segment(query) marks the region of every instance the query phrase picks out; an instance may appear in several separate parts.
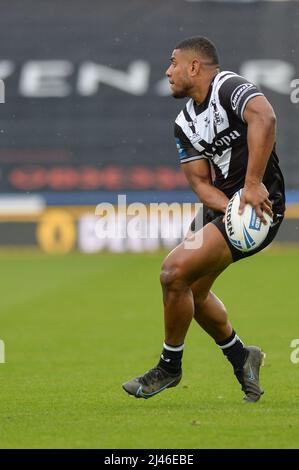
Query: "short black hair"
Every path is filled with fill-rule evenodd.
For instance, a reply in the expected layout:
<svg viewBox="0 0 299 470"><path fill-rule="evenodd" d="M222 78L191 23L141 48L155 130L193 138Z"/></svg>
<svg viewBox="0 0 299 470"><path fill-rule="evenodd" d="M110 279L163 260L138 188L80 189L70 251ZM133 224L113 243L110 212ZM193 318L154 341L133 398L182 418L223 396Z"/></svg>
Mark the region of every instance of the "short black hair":
<svg viewBox="0 0 299 470"><path fill-rule="evenodd" d="M215 45L208 39L204 37L198 36L187 38L182 41L176 45L175 49L188 49L193 50L205 58L209 61L211 65L219 65L219 60L217 51Z"/></svg>

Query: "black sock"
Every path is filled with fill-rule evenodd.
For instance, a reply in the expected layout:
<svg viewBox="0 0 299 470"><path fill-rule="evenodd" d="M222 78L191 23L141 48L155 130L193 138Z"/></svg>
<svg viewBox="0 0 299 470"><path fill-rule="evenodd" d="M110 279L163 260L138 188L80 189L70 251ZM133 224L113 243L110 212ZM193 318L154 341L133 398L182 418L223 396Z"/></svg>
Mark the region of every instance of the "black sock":
<svg viewBox="0 0 299 470"><path fill-rule="evenodd" d="M177 346L173 346L169 345L164 342L163 349L158 366L167 371L175 374L181 371L181 362L183 354L184 344L179 345Z"/></svg>
<svg viewBox="0 0 299 470"><path fill-rule="evenodd" d="M231 336L222 342L217 342L218 346L221 348L223 353L231 363L234 369L238 370L242 369L247 358L248 352L243 343L233 330Z"/></svg>

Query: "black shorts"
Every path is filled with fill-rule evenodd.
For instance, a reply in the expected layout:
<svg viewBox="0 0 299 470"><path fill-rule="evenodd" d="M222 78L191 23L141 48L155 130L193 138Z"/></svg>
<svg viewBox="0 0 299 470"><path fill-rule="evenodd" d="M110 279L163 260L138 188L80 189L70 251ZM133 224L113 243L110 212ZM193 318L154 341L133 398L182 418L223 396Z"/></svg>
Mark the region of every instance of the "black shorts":
<svg viewBox="0 0 299 470"><path fill-rule="evenodd" d="M259 247L254 250L247 252L243 252L235 248L230 242L225 229L225 225L223 221L224 214L203 207L203 226L204 226L211 222L217 227L222 234L226 242L229 247L232 254L233 262L235 262L239 260L253 255L259 252L269 245L274 239L283 220L284 216L280 214L274 214L273 221L271 225L267 236L263 243ZM200 227L200 225L196 224L196 220L200 213L199 212L191 223L190 230L195 231L195 227Z"/></svg>

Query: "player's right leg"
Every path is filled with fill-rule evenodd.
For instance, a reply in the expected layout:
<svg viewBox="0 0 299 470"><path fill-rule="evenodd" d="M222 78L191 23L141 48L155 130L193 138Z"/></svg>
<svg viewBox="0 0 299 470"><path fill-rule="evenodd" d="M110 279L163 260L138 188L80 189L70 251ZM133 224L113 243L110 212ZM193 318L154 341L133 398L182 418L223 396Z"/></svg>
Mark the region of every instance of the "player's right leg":
<svg viewBox="0 0 299 470"><path fill-rule="evenodd" d="M182 243L173 250L166 258L162 266L161 283L163 292L165 337L164 345L161 357L157 366L142 375L122 385L124 390L137 397L149 398L167 388L173 387L179 383L182 374L181 367L184 340L194 314L194 301L191 286L197 280L209 274L217 273L222 270L232 262L231 252L219 230L212 224L207 224L202 230L194 235L195 248L188 244ZM202 236L202 245L196 243Z"/></svg>

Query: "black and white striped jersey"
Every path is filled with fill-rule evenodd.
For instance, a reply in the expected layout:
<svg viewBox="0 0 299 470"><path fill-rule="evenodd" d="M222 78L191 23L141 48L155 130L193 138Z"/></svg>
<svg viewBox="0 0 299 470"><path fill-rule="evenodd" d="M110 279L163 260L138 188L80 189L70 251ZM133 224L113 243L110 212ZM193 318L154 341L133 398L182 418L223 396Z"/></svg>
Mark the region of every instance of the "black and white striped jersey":
<svg viewBox="0 0 299 470"><path fill-rule="evenodd" d="M208 94L204 102L198 105L191 98L175 120L175 137L181 163L185 164L200 159L208 159L213 167L215 176L214 185L225 193L229 198L244 185L248 159L247 126L243 116L246 105L251 98L262 94L255 85L249 82L243 77L228 71L224 71L216 75L210 86ZM284 211L285 206L284 183L277 156L274 147L268 162L263 181L269 192L274 211L280 213Z"/></svg>

